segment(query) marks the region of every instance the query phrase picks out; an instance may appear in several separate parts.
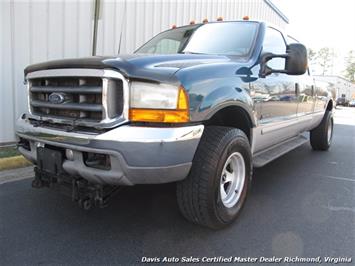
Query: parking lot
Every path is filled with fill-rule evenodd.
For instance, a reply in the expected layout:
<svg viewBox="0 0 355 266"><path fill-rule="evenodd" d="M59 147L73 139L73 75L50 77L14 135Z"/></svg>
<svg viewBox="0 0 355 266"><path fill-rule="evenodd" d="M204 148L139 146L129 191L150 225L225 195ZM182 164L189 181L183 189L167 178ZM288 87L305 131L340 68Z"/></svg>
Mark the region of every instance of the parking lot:
<svg viewBox="0 0 355 266"><path fill-rule="evenodd" d="M352 257L355 261L355 109L340 107L335 114L335 130L333 144L329 152L314 152L308 143L302 146L264 167L255 170L252 188L244 210L236 223L222 231L214 231L191 224L180 215L177 207L174 184L149 186L138 186L123 189L110 203L107 208L86 212L78 208L71 199L47 189L31 189L31 179L26 179L3 183L0 187L0 256L2 265L37 264L85 264L94 265L139 263L143 257L185 256L201 257L226 256L254 257L291 256L314 257L320 256L341 257Z"/></svg>

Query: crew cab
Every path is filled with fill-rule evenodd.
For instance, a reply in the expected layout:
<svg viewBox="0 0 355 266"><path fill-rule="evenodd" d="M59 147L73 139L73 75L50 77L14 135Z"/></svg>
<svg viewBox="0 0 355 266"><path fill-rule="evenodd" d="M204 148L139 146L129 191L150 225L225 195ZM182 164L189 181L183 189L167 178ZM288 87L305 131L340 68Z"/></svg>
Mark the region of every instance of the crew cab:
<svg viewBox="0 0 355 266"><path fill-rule="evenodd" d="M316 86L307 66L307 52L305 47L275 27L259 21L221 21L177 27L160 33L130 55L97 56L88 58L58 60L28 66L25 71L30 111L17 120L17 135L19 139L19 150L24 156L35 164L35 176L32 187L67 187L73 199L86 209L96 205L103 206L118 187L140 184L154 184L176 182L178 205L183 216L192 222L216 229L230 225L238 215L245 202L252 178L252 168L262 166L291 150L309 141L314 150L328 150L331 144L333 132L333 103L328 91Z"/></svg>

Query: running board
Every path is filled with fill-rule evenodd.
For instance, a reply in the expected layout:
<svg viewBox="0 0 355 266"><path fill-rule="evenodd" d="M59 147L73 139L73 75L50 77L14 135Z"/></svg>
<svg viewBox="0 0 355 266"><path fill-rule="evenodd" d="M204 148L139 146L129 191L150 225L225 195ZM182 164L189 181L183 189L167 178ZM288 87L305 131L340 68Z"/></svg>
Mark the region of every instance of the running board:
<svg viewBox="0 0 355 266"><path fill-rule="evenodd" d="M300 146L309 141L305 136L301 135L290 139L268 149L258 153L254 155L253 160L253 166L256 167L261 167L292 150Z"/></svg>

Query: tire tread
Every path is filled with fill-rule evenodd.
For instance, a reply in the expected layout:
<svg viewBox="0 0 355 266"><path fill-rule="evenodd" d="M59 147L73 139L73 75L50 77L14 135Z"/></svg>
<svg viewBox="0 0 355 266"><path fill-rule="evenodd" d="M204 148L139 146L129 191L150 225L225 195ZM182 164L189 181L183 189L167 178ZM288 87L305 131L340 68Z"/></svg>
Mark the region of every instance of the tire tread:
<svg viewBox="0 0 355 266"><path fill-rule="evenodd" d="M329 149L330 145L328 144L327 133L328 124L332 118L332 114L330 111L326 111L326 112L321 122L317 127L310 131L310 143L314 151L315 150L320 150L325 151Z"/></svg>
<svg viewBox="0 0 355 266"><path fill-rule="evenodd" d="M250 149L248 140L243 131L234 128L215 126L206 127L205 131L195 154L192 167L189 176L184 180L177 184L177 199L180 210L183 216L188 220L194 223L213 228L221 227L216 222L211 219L209 204L209 188L210 177L215 171L216 166L224 149L223 140L225 138L240 138L244 140L240 143L247 143L249 149ZM233 136L226 136L231 134Z"/></svg>

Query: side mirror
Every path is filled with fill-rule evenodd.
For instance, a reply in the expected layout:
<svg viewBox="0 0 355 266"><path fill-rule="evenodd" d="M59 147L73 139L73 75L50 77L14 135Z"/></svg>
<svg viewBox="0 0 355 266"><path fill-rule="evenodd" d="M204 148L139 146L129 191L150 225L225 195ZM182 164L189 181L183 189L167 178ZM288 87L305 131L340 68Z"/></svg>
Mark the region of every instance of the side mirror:
<svg viewBox="0 0 355 266"><path fill-rule="evenodd" d="M308 66L308 60L307 51L306 47L302 44L298 43L291 43L293 44L289 44L286 51L287 55L285 67L287 74L292 75L300 75L304 74L307 70Z"/></svg>
<svg viewBox="0 0 355 266"><path fill-rule="evenodd" d="M307 54L307 50L305 46L301 44L297 43L293 43L288 45L286 50L286 54L279 55L270 53L266 53L261 56L261 65L260 69L259 76L263 78L273 73L283 73L291 75L300 75L304 74L307 70L308 65ZM274 58L283 58L286 60L285 65L285 69L273 69L267 66L267 62Z"/></svg>

